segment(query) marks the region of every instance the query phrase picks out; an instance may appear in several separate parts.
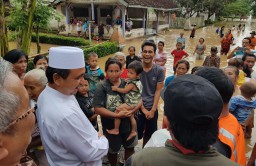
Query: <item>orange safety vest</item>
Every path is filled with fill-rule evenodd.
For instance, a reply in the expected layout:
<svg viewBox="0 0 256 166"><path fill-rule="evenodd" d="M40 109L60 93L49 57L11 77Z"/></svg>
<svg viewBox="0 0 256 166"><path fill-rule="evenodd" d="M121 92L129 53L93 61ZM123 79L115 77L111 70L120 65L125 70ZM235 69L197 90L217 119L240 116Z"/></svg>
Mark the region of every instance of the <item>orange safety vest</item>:
<svg viewBox="0 0 256 166"><path fill-rule="evenodd" d="M224 117L221 117L219 120L219 136L218 136L221 142L229 146L231 150L231 160L241 165L245 166L246 164L245 147L245 143L244 134L241 126L237 120L233 115L229 113L229 115Z"/></svg>

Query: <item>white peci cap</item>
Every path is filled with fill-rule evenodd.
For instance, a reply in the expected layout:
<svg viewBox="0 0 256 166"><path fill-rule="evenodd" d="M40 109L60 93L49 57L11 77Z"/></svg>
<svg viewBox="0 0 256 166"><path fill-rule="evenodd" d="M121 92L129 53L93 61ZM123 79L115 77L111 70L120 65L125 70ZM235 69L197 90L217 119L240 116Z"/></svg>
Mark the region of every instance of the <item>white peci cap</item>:
<svg viewBox="0 0 256 166"><path fill-rule="evenodd" d="M49 51L49 66L54 68L61 69L76 69L85 67L85 63L83 50L79 48L75 47L62 46L60 47L51 47Z"/></svg>

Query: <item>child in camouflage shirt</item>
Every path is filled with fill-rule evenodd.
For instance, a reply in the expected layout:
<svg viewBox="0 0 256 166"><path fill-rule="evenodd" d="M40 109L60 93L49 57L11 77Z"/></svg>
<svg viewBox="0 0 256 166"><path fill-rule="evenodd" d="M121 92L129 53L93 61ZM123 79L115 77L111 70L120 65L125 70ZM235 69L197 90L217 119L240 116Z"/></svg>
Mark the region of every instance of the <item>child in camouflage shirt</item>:
<svg viewBox="0 0 256 166"><path fill-rule="evenodd" d="M139 78L140 74L143 70L143 67L141 62L137 61L132 61L134 62L130 63L127 69L128 69L128 79L125 88L119 88L116 86L112 86L112 91L116 91L120 93L124 93L126 94L125 99L125 103L121 104L117 109L116 111L122 111L134 109L138 104L141 99L142 87L142 86L141 82ZM134 117L134 115L133 114L130 118L131 124L131 132L128 137L127 140L129 140L137 135L136 130L136 121ZM114 123L115 125L114 129L108 130L106 131L110 134L118 135L119 133L119 128L121 120L116 118Z"/></svg>

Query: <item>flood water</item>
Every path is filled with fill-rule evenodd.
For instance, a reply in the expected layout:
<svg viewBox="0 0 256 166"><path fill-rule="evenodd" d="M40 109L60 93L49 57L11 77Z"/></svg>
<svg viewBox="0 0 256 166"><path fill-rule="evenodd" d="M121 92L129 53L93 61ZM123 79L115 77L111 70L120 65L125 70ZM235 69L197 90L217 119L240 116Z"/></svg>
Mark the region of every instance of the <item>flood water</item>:
<svg viewBox="0 0 256 166"><path fill-rule="evenodd" d="M126 44L123 51L128 56L128 49L131 45L136 47L136 54L139 52L142 42L147 39L152 39L156 41L156 42L161 41L165 41L165 51L169 53L175 48L176 44L176 40L180 33L183 32L186 39L186 48L184 49L189 55L188 59L190 63L191 67L197 66L201 66L204 60L195 60L193 54L195 47L198 42L199 38L202 37L205 39L206 49L205 55L210 55L210 48L213 46L217 46L220 53L220 38L215 32L217 27L225 26L225 31L232 28L233 24L237 26L240 22L226 22L224 23L218 23L218 25L214 25L206 27L201 28L196 30L195 38L191 39L189 38L190 34L190 31L185 31L181 29L171 29L166 32L162 32L157 36L140 38L126 41ZM256 28L256 22L242 22L242 24L246 24L244 32L238 32L237 30L231 31L235 38L234 42L235 44L231 46L231 51L237 46L241 46L242 40L245 36L250 36L250 31L255 30ZM246 140L246 155L249 159L253 146L256 141L256 129L253 127L252 135L251 139ZM173 56L169 55L167 60L166 67L167 69L166 76L173 75L172 67L173 69ZM163 112L163 102L161 98L159 104L159 108L158 128L161 128L162 124ZM113 55L105 57L99 59L100 67L104 70L104 64L107 59ZM225 67L227 64L227 58L223 55L221 58L221 67ZM256 115L255 117L255 123L256 121Z"/></svg>
<svg viewBox="0 0 256 166"><path fill-rule="evenodd" d="M206 49L205 55L210 55L210 48L213 46L217 46L220 52L220 38L215 32L217 27L225 26L225 31L229 30L234 25L238 26L239 22L224 22L222 23L218 23L218 25L214 25L197 29L195 34L195 38L189 39L190 31L185 31L181 29L171 29L165 32L161 32L158 36L139 38L131 40L127 40L123 51L127 56L128 52L128 48L131 46L136 46L136 54L139 52L142 42L147 39L152 39L156 41L156 42L161 41L165 41L165 45L164 50L169 53L175 48L176 44L176 40L180 33L183 32L186 39L186 46L185 50L189 55L188 59L190 63L191 68L195 66L201 66L204 60L195 60L195 57L192 55L200 37L202 37L205 39ZM246 36L250 36L249 32L256 29L256 22L250 22L250 20L246 22L242 22L242 24L245 24L245 31L243 32L232 31L233 36L234 34L235 42L234 40L235 45L231 46L231 50L237 46L241 46L242 39ZM252 138L247 140L246 141L246 153L247 159L250 155L253 146L256 141L256 131L255 127L252 132ZM166 76L173 75L172 67L173 69L173 56L169 55L167 60L166 67L167 69ZM159 113L158 126L160 129L162 125L163 111L163 102L160 98L159 107ZM110 55L99 59L99 66L104 70L105 63L108 58L114 55ZM50 44L40 44L42 48L42 53L47 52L51 46L55 46ZM221 56L221 67L225 67L227 63L226 56ZM31 55L36 54L36 44L32 42L31 49ZM15 42L10 42L10 49L16 48ZM256 113L254 119L256 125Z"/></svg>

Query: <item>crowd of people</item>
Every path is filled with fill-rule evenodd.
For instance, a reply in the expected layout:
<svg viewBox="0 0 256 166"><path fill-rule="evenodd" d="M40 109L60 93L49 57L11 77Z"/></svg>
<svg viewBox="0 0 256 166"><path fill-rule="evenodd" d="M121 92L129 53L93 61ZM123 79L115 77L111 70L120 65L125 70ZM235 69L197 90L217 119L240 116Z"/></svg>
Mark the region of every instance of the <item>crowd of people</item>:
<svg viewBox="0 0 256 166"><path fill-rule="evenodd" d="M111 166L117 165L119 150L124 147L124 155L125 165L164 165L246 165L251 166L255 165L256 151L255 145L250 159L246 164L245 149L245 139L251 139L254 122L254 110L256 106L256 72L254 68L256 59L254 47L254 38L255 32L251 32L252 37L243 38L241 50L239 46L231 51L224 50L229 60L228 65L220 70L220 59L217 47L211 47L209 55L205 57L206 46L204 42L204 38L200 38L193 53L197 59L204 59L202 66L194 66L189 75L190 63L185 59L189 56L185 49L185 39L182 32L177 40L176 48L168 54L164 49L165 42L161 41L157 43L147 40L141 45L141 55L137 57L134 45L128 48L129 55L126 56L123 52L118 52L106 61L104 72L98 65L98 54L91 52L85 61L83 50L75 47L52 47L49 51L49 57L39 55L34 58L34 69L27 72L28 57L23 51L16 49L9 51L0 61L0 129L0 165L54 165L58 166L79 165L102 165L102 158L106 156ZM158 108L160 97L164 100L164 106L163 129L158 130L157 122L159 113ZM166 77L166 63L169 54L174 58L173 66L174 74ZM143 139L142 150L135 153L135 147L140 139ZM100 116L101 125L98 124Z"/></svg>
<svg viewBox="0 0 256 166"><path fill-rule="evenodd" d="M76 29L77 35L78 37L82 37L87 38L89 35L89 27L92 35L95 40L99 40L103 38L104 32L104 27L108 33L109 32L111 27L115 26L113 25L118 25L122 27L122 20L119 15L116 19L112 19L112 17L108 14L106 17L105 23L104 23L101 21L95 22L95 20L91 21L91 23L89 21L87 18L80 19L76 18L70 17L69 23L69 27L68 27L70 32ZM132 29L133 23L130 17L125 22L125 29L126 31L130 31ZM94 31L96 27L97 29L97 34L99 35L94 34ZM90 26L89 25L89 24L92 24Z"/></svg>

